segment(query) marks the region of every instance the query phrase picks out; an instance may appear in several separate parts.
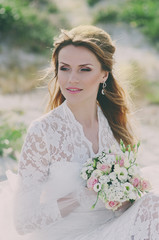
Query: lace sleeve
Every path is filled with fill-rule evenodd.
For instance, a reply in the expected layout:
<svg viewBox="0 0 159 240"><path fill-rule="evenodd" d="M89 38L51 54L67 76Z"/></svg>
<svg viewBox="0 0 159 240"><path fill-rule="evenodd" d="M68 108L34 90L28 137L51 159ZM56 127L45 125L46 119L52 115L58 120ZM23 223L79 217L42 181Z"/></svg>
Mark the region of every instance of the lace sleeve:
<svg viewBox="0 0 159 240"><path fill-rule="evenodd" d="M22 148L19 164L18 178L18 182L16 191L15 198L14 216L15 226L19 234L24 234L32 232L37 229L41 229L51 224L58 219L61 215L56 201L51 194L47 194L50 195L50 199L42 201L42 191L43 187L48 180L50 163L48 150L47 145L46 137L40 122L35 121L31 125L28 130L27 135Z"/></svg>

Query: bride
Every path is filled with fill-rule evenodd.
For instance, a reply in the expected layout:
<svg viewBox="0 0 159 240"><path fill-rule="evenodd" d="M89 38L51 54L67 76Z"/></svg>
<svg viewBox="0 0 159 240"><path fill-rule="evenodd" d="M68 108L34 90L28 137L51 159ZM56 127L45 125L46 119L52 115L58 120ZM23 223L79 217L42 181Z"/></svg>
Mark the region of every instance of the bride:
<svg viewBox="0 0 159 240"><path fill-rule="evenodd" d="M132 205L126 202L116 211L107 210L102 202L98 201L95 210L90 209L96 198L96 194L86 188L84 183L80 176L80 170L87 159L97 156L103 151L107 150L115 144L116 152L120 152L119 142L121 138L126 145L135 143L135 139L128 116L129 110L125 93L120 85L113 75L113 56L115 48L109 35L101 29L93 26L80 26L68 31L63 30L55 42L52 60L55 76L49 83L50 99L47 108L47 113L32 122L28 129L21 153L17 176L8 171L8 180L5 187L1 186L0 205L0 240L17 240L21 239L38 240L107 240L142 240L150 239L155 240L159 239L159 197L151 193L147 194Z"/></svg>

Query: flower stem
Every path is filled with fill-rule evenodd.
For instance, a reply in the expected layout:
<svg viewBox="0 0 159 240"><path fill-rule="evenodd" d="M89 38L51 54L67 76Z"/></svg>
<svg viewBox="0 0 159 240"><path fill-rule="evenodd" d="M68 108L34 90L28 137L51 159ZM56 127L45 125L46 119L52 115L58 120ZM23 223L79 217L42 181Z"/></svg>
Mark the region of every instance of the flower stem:
<svg viewBox="0 0 159 240"><path fill-rule="evenodd" d="M91 208L94 209L97 203L99 196L99 191L97 194L97 198L95 203L93 204Z"/></svg>

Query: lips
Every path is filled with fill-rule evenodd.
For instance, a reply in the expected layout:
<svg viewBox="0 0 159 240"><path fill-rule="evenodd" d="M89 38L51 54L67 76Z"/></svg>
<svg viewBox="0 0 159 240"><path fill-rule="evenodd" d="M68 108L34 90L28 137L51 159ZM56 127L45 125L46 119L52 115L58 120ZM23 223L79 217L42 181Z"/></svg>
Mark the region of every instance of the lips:
<svg viewBox="0 0 159 240"><path fill-rule="evenodd" d="M77 93L81 91L82 91L82 89L74 87L67 87L69 88L65 88L71 93Z"/></svg>

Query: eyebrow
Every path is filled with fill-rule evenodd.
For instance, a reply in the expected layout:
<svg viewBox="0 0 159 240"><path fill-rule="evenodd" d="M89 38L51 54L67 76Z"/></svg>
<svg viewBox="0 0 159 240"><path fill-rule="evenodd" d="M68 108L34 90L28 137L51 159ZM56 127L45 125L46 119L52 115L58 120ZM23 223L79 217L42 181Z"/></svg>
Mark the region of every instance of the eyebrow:
<svg viewBox="0 0 159 240"><path fill-rule="evenodd" d="M89 65L94 66L92 64L88 63L84 64L80 64L79 66L84 66ZM69 64L63 62L59 62L62 64L69 65Z"/></svg>

